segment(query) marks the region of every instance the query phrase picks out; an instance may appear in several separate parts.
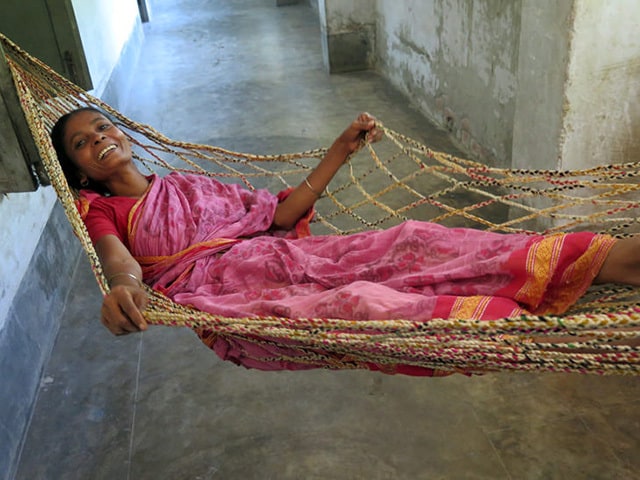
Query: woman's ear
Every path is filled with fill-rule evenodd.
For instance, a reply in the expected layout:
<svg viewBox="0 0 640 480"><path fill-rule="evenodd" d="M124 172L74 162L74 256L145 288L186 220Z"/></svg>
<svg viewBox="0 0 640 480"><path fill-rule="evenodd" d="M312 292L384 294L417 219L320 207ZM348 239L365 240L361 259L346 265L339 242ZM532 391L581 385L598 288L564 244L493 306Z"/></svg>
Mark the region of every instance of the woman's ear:
<svg viewBox="0 0 640 480"><path fill-rule="evenodd" d="M89 178L83 173L79 173L77 174L79 181L80 185L83 187L85 187L89 185Z"/></svg>

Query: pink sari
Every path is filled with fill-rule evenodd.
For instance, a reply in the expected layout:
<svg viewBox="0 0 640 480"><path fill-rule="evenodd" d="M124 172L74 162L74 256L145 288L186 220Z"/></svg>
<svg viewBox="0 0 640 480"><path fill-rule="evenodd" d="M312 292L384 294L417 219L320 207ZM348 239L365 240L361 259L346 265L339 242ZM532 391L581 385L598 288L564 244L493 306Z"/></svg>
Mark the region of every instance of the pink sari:
<svg viewBox="0 0 640 480"><path fill-rule="evenodd" d="M175 301L224 317L277 316L291 318L328 318L364 320L406 319L426 322L433 318L495 319L526 314L560 314L567 310L591 284L614 241L611 237L586 233L559 234L550 236L508 235L463 228L451 229L427 222L409 221L387 230L366 232L345 236L301 236L308 232L308 218L303 219L294 234L280 235L269 232L278 198L261 189L253 193L235 185L226 185L205 177L172 174L162 179L155 177L149 189L130 214L129 240L133 254L143 267L146 282ZM205 328L195 331L221 358L252 368L270 370L330 367L330 360L326 364L306 363L292 341L292 348L220 336ZM438 374L430 369L398 365L385 372L418 375ZM367 364L367 368L377 370L383 367Z"/></svg>

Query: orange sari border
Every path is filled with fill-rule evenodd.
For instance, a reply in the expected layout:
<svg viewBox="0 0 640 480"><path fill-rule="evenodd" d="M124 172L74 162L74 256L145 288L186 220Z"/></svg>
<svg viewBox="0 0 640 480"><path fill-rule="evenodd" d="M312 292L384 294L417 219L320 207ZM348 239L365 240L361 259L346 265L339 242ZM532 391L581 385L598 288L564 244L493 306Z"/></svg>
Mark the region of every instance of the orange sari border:
<svg viewBox="0 0 640 480"><path fill-rule="evenodd" d="M600 270L616 239L608 235L593 235L591 232L569 234L558 234L536 237L526 251L515 252L509 263L525 262L524 276L515 279L505 292L497 293L510 296L519 303L527 306L533 314L562 314L582 296L590 286Z"/></svg>

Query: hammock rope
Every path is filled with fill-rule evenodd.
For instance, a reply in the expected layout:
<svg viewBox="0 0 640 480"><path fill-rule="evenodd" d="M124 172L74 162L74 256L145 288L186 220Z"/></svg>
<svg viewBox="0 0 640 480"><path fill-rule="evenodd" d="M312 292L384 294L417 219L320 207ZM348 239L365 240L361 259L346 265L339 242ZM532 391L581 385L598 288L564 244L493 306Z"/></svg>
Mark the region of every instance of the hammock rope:
<svg viewBox="0 0 640 480"><path fill-rule="evenodd" d="M640 338L640 300L637 289L608 285L591 289L569 312L561 316L526 316L496 320L434 319L425 323L401 319L381 321L271 317L225 318L180 305L148 288L150 300L145 316L150 324L187 327L275 346L280 342L300 353L295 358L279 357L268 360L287 360L338 369L363 368L367 362L390 368L397 364L421 366L444 372L537 371L640 375L640 348L618 345L619 341ZM630 163L600 166L582 170L562 171L495 168L431 149L381 124L385 139L375 145L366 144L338 174L316 207L317 213L311 230L315 233L345 234L375 228L386 228L412 218L454 226L474 227L505 233L550 233L584 230L624 237L640 232L638 192L640 188L640 163ZM0 34L0 40L29 128L40 153L42 165L87 256L102 292L108 292L107 282L89 236L75 206L76 193L68 187L47 134L58 117L77 107L96 106L111 115L133 144L135 161L148 170L160 174L176 171L209 175L221 181L240 181L249 189L266 188L277 190L297 185L322 157L327 149L275 155L260 155L235 152L217 147L169 139L149 126L138 124L61 76Z"/></svg>

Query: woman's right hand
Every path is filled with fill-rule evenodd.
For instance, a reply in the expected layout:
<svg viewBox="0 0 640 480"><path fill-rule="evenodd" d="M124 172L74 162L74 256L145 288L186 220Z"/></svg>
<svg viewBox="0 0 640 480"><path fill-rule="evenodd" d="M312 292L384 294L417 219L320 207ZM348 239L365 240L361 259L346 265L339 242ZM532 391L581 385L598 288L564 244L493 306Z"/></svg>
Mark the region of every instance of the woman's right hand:
<svg viewBox="0 0 640 480"><path fill-rule="evenodd" d="M148 296L141 282L142 272L139 265L119 238L112 234L106 234L96 242L95 247L103 267L104 272L110 287L110 292L104 297L101 312L101 321L106 328L115 335L119 335L146 330L147 324L142 314L148 302Z"/></svg>
<svg viewBox="0 0 640 480"><path fill-rule="evenodd" d="M110 293L104 297L101 312L101 321L106 328L115 335L122 335L134 332L143 331L147 329L147 323L143 316L142 312L146 307L148 300L148 296L144 289L140 286L125 284L112 286Z"/></svg>

